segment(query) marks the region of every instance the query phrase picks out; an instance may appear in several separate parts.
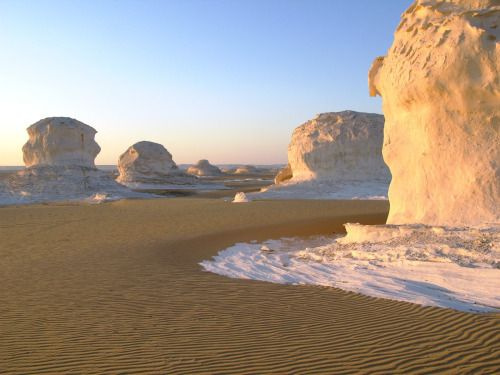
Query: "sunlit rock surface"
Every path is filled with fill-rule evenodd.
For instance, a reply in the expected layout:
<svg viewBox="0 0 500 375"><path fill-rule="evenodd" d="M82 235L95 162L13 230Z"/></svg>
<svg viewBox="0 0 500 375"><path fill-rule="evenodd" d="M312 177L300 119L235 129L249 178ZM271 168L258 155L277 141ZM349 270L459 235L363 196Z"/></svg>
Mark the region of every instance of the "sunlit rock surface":
<svg viewBox="0 0 500 375"><path fill-rule="evenodd" d="M181 171L173 160L171 155L163 145L157 143L146 141L141 141L129 147L120 157L118 163L118 168L119 174L117 181L124 184L133 183L161 184L176 183L182 184L196 182L196 178Z"/></svg>
<svg viewBox="0 0 500 375"><path fill-rule="evenodd" d="M296 128L293 133L288 149L288 159L293 177L295 181L319 179L340 180L389 180L389 172L382 158L382 152L384 117L382 115L356 112L352 111L344 111L319 114L313 119Z"/></svg>
<svg viewBox="0 0 500 375"><path fill-rule="evenodd" d="M274 182L275 184L279 184L285 181L286 181L290 180L293 176L293 173L290 164L287 164L284 168L279 171L275 177Z"/></svg>
<svg viewBox="0 0 500 375"><path fill-rule="evenodd" d="M19 204L71 200L86 200L94 202L133 196L129 190L114 181L109 173L96 169L94 160L101 149L94 139L96 130L80 121L66 117L53 117L41 120L27 128L29 139L23 148L23 157L27 168L6 177L0 187L0 204Z"/></svg>
<svg viewBox="0 0 500 375"><path fill-rule="evenodd" d="M500 144L499 129L500 121L499 48L500 30L500 6L496 0L418 0L403 15L392 45L386 57L376 59L369 74L370 94L382 96L385 125L384 158L392 173L392 180L389 191L390 207L388 224L422 223L436 225L470 225L499 221L500 199Z"/></svg>
<svg viewBox="0 0 500 375"><path fill-rule="evenodd" d="M195 165L191 166L187 169L187 173L198 176L219 176L223 174L222 172L217 166L210 164L208 160L204 159L198 161Z"/></svg>
<svg viewBox="0 0 500 375"><path fill-rule="evenodd" d="M235 195L234 199L233 199L232 203L247 203L250 201L247 196L244 192L237 192Z"/></svg>
<svg viewBox="0 0 500 375"><path fill-rule="evenodd" d="M99 145L95 142L94 138L96 133L95 129L75 119L64 117L49 117L41 120L30 126L27 130L29 136L29 140L23 147L23 157L26 167L43 166L77 166L95 168L94 159L100 151Z"/></svg>
<svg viewBox="0 0 500 375"><path fill-rule="evenodd" d="M387 199L387 192L390 179L390 173L382 158L382 153L384 118L382 115L349 111L321 113L295 129L288 150L288 165L276 175L274 184L254 194L260 198L271 199Z"/></svg>

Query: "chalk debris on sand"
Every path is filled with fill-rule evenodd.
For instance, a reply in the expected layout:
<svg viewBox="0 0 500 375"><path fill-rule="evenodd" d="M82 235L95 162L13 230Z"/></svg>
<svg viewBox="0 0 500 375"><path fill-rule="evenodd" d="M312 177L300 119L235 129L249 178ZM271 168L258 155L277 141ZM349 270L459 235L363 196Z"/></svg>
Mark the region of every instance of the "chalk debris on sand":
<svg viewBox="0 0 500 375"><path fill-rule="evenodd" d="M211 260L202 261L201 266L207 271L234 278L250 279L285 284L309 284L335 287L371 296L410 302L428 306L435 306L473 312L497 311L500 307L500 297L497 292L500 281L500 226L470 228L466 227L460 228L417 225L390 225L368 226L356 224L346 224L348 235L344 237L285 238L278 240L270 240L263 243L239 243L220 252Z"/></svg>

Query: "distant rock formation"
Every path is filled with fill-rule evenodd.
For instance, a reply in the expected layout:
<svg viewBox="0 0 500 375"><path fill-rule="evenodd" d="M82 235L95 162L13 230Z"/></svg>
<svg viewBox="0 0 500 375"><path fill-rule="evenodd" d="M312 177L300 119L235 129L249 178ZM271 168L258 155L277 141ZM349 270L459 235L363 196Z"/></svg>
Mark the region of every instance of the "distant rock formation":
<svg viewBox="0 0 500 375"><path fill-rule="evenodd" d="M258 174L262 172L256 167L252 165L243 165L245 166L240 166L235 169L233 173L243 175Z"/></svg>
<svg viewBox="0 0 500 375"><path fill-rule="evenodd" d="M9 176L2 188L2 199L12 203L31 203L49 201L91 199L94 195L99 202L108 198L124 197L131 195L130 191L114 181L108 173L96 169L94 159L101 150L94 138L96 130L80 121L66 117L51 117L39 121L28 128L29 140L23 147L23 158L27 168Z"/></svg>
<svg viewBox="0 0 500 375"><path fill-rule="evenodd" d="M82 167L95 168L94 160L100 151L100 146L94 141L96 130L89 126L75 119L64 117L53 117L43 119L30 126L27 130L29 136L29 140L23 147L23 157L26 167L45 166L78 166Z"/></svg>
<svg viewBox="0 0 500 375"><path fill-rule="evenodd" d="M137 183L160 184L187 184L196 182L196 178L180 170L172 158L172 156L163 145L157 143L146 141L141 141L129 147L120 157L118 163L118 168L119 174L117 181L124 184Z"/></svg>
<svg viewBox="0 0 500 375"><path fill-rule="evenodd" d="M281 169L275 177L274 182L275 184L279 184L286 181L290 180L293 176L293 173L290 164L288 164L282 169Z"/></svg>
<svg viewBox="0 0 500 375"><path fill-rule="evenodd" d="M277 174L272 185L261 189L259 193L249 194L265 199L386 199L390 176L389 171L382 158L382 150L384 119L383 115L347 111L320 114L295 129L288 150L288 165Z"/></svg>
<svg viewBox="0 0 500 375"><path fill-rule="evenodd" d="M216 166L210 164L208 160L204 159L198 161L195 165L191 166L187 169L187 173L198 176L219 176L223 174L221 170Z"/></svg>
<svg viewBox="0 0 500 375"><path fill-rule="evenodd" d="M288 149L288 159L293 181L301 181L322 179L327 180L376 180L389 181L390 177L389 171L382 158L382 150L384 119L383 115L356 112L352 111L344 111L319 114L313 119L296 128L293 133Z"/></svg>
<svg viewBox="0 0 500 375"><path fill-rule="evenodd" d="M390 209L388 224L421 223L435 225L473 225L488 222L498 222L500 217L500 86L499 82L500 36L500 7L497 0L417 0L404 14L395 34L395 39L386 57L380 57L375 60L369 74L370 95L381 95L386 122L383 154L392 174L392 180L389 191Z"/></svg>

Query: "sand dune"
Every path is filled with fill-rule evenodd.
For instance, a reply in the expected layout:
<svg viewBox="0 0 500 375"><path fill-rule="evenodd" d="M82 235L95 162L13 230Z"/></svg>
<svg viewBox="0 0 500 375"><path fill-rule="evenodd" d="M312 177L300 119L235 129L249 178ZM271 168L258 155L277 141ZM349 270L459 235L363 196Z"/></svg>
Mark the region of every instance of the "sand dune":
<svg viewBox="0 0 500 375"><path fill-rule="evenodd" d="M500 368L500 316L492 314L478 315L437 308L425 308L409 303L382 300L324 287L283 285L227 278L203 271L198 263L236 242L299 235L325 234L342 230L343 222L384 223L388 209L386 201L266 201L235 205L217 200L187 199L122 201L95 206L65 205L0 208L0 374L33 373L157 373L180 374L207 373L287 373L423 373L496 373Z"/></svg>

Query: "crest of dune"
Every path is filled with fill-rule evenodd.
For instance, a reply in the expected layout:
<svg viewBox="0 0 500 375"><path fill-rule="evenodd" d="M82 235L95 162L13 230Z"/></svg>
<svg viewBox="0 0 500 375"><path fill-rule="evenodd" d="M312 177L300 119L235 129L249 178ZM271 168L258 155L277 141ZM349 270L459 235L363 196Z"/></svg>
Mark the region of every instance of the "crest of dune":
<svg viewBox="0 0 500 375"><path fill-rule="evenodd" d="M383 155L392 175L389 191L390 209L388 224L421 223L435 225L473 225L490 222L498 222L500 205L500 142L499 131L500 119L499 48L500 28L500 3L494 0L417 0L403 15L388 54L375 60L369 74L370 95L382 95L385 120Z"/></svg>

